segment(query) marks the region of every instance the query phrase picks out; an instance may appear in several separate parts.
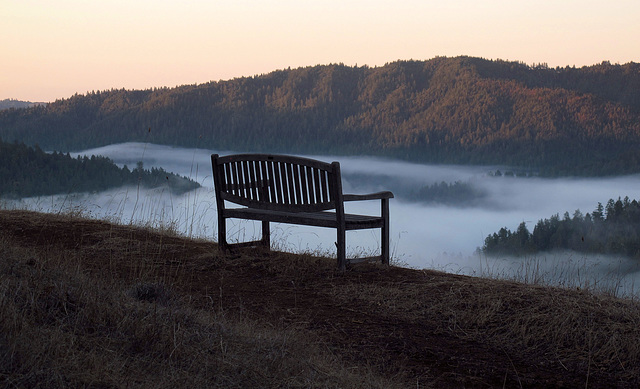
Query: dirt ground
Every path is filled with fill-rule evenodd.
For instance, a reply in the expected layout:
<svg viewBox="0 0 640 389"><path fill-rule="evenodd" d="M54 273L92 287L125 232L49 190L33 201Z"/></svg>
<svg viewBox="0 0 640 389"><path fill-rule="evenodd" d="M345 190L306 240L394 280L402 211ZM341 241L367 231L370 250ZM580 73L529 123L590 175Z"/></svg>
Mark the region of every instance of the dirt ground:
<svg viewBox="0 0 640 389"><path fill-rule="evenodd" d="M85 271L101 276L121 277L128 280L153 280L164 283L181 295L190 295L196 305L256 319L280 328L291 327L307 332L310 340L322 342L349 365L367 366L384 375L402 380L410 387L586 387L606 387L615 382L611 372L593 369L586 373L579 360L572 365L571 361L553 360L546 351L532 352L521 349L516 339L510 344L498 344L482 335L492 331L489 324L471 329L465 327L465 315L475 315L470 296L501 288L501 293L520 297L499 309L516 311L538 295L550 294L542 288L523 289L519 284L479 279L437 272L369 264L356 265L344 272L336 271L334 259L271 252L261 249L247 249L228 254L219 252L216 243L191 240L136 227L114 225L106 222L20 211L0 211L0 233L2 237L25 246L67 252L71 255L81 255ZM438 304L455 292L460 300L456 307ZM626 388L625 382L616 385Z"/></svg>

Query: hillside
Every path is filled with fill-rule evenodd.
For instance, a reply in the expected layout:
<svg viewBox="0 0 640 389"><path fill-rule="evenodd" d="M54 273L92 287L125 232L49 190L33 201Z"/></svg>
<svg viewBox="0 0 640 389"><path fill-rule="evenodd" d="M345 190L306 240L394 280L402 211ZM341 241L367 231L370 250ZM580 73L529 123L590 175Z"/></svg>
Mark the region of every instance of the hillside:
<svg viewBox="0 0 640 389"><path fill-rule="evenodd" d="M26 110L0 111L0 137L58 150L75 150L129 141L148 141L154 143L225 150L378 155L429 163L490 164L510 165L550 175L594 175L640 173L640 155L636 152L640 143L640 64L614 65L607 63L581 68L549 68L543 65L531 66L516 62L492 61L469 57L446 58L440 57L425 61L401 61L374 68L331 65L282 70L262 75L196 85L148 90L118 90L91 92Z"/></svg>
<svg viewBox="0 0 640 389"><path fill-rule="evenodd" d="M51 215L22 211L0 211L0 336L0 387L331 387L424 388L549 387L632 388L640 386L640 305L636 302L578 291L377 265L359 265L343 273L336 270L334 259L248 249L230 255L219 252L216 243L186 239L162 232L63 215Z"/></svg>
<svg viewBox="0 0 640 389"><path fill-rule="evenodd" d="M177 193L183 193L198 188L200 184L187 178L168 172L160 168L144 169L141 161L133 171L126 166L121 168L108 158L101 156L79 156L75 159L69 155L56 152L52 153L46 153L38 147L29 147L23 144L12 144L0 141L0 198L16 198L70 193L103 191L107 189L121 187L127 185L134 186L139 185L146 188L166 187Z"/></svg>

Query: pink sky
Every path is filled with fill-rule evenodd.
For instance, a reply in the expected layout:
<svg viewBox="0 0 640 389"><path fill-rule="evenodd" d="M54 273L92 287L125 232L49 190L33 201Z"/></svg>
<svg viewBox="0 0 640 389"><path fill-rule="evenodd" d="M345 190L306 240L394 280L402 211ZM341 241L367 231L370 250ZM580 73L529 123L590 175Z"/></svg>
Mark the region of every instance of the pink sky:
<svg viewBox="0 0 640 389"><path fill-rule="evenodd" d="M277 69L341 62L348 65L380 66L399 59L427 60L436 56L468 55L486 58L524 61L529 64L545 62L552 66L585 66L608 60L613 63L640 62L640 0L583 1L459 0L435 1L327 0L319 1L291 0L277 1L255 0L187 1L153 0L106 0L99 2L72 0L49 1L39 0L0 0L0 99L10 98L32 101L50 101L89 91L116 88L138 89L199 83L267 73Z"/></svg>

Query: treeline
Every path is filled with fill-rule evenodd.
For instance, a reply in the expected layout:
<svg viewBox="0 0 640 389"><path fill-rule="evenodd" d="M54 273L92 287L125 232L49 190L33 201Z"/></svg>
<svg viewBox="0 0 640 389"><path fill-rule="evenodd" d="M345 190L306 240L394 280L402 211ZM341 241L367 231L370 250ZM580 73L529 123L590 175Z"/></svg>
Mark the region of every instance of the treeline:
<svg viewBox="0 0 640 389"><path fill-rule="evenodd" d="M563 250L570 250L586 253L625 255L631 257L640 258L640 202L626 198L615 201L611 198L604 206L599 202L594 212L584 215L577 209L572 216L566 211L561 219L557 213L550 218L539 220L531 234L527 228L525 222L521 223L514 232L506 228L501 228L499 232L489 235L485 240L482 252L491 255L523 255L546 251Z"/></svg>
<svg viewBox="0 0 640 389"><path fill-rule="evenodd" d="M446 58L439 57L426 61L399 61L380 67L350 67L339 64L282 70L266 74L198 85L142 90L93 91L37 107L0 111L0 137L58 150L82 149L129 141L147 141L155 143L216 149L316 154L367 154L431 163L480 164L504 165L549 176L640 173L640 64L632 63L621 65L607 63L581 68L552 68L542 65L530 66L519 62L493 61L469 57Z"/></svg>
<svg viewBox="0 0 640 389"><path fill-rule="evenodd" d="M443 181L422 187L411 194L411 199L417 201L428 204L440 204L452 206L467 207L477 205L487 195L484 191L467 182L458 181L449 183Z"/></svg>
<svg viewBox="0 0 640 389"><path fill-rule="evenodd" d="M144 168L141 161L132 171L125 165L122 169L116 165L108 158L101 156L81 157L73 158L68 154L55 152L51 154L43 152L39 147L29 147L23 144L7 143L0 140L0 197L11 198L29 197L77 192L93 192L126 185L139 185L149 188L153 188L166 185L178 194L200 187L198 183L183 177L155 168L148 170Z"/></svg>

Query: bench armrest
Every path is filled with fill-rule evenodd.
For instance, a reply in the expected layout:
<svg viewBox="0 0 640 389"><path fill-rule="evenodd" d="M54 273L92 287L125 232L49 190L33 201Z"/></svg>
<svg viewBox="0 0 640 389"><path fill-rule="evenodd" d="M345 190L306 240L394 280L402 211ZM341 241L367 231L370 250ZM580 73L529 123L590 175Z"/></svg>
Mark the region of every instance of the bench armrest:
<svg viewBox="0 0 640 389"><path fill-rule="evenodd" d="M361 195L357 194L344 194L343 197L344 201L355 201L366 200L387 199L395 197L392 192L388 191L383 191L381 192Z"/></svg>

